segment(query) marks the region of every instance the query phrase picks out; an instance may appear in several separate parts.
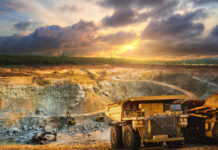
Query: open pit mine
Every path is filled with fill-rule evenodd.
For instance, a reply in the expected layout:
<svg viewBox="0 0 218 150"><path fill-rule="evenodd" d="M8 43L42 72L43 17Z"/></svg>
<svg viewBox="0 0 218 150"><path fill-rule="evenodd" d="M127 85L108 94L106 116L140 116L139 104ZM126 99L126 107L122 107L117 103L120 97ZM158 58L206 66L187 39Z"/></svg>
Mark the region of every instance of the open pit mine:
<svg viewBox="0 0 218 150"><path fill-rule="evenodd" d="M113 123L112 120L104 115L106 106L132 97L171 95L184 95L190 100L204 100L211 95L218 93L218 67L212 67L169 66L117 66L104 65L100 66L64 66L42 67L37 68L31 67L12 67L0 68L0 150L14 149L19 150L24 149L28 150L43 149L111 149L110 138L110 128ZM199 144L185 145L179 149L218 149L216 145L210 144L203 145ZM141 145L141 149L148 149L148 147ZM161 148L166 149L166 142Z"/></svg>

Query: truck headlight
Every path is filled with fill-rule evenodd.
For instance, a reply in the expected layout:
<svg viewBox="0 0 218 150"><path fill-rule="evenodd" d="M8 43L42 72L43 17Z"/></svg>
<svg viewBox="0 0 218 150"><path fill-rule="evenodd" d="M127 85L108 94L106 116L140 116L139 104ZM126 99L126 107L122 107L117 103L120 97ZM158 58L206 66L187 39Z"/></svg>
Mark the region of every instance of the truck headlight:
<svg viewBox="0 0 218 150"><path fill-rule="evenodd" d="M180 121L183 122L187 122L187 118L182 118L184 117L180 118Z"/></svg>

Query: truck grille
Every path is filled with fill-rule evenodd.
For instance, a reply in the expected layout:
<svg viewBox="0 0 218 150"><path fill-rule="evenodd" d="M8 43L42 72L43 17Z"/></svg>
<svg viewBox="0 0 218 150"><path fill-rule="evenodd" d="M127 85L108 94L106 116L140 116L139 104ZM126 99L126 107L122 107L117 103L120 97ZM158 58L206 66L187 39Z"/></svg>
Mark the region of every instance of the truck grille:
<svg viewBox="0 0 218 150"><path fill-rule="evenodd" d="M176 116L174 115L168 115L164 116L158 116L152 117L151 122L151 134L154 135L166 135L166 134L170 136L168 137L173 137L177 136L177 132L176 128L177 122L176 124L177 119L176 121Z"/></svg>

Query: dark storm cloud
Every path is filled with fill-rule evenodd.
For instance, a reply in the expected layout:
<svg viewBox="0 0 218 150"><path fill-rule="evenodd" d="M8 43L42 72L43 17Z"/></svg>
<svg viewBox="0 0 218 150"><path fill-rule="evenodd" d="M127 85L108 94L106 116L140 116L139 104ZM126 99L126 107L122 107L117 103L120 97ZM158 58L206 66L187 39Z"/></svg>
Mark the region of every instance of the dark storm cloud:
<svg viewBox="0 0 218 150"><path fill-rule="evenodd" d="M211 54L218 55L218 25L216 25L211 31L208 35L207 37L203 38L199 38L191 40L185 43L181 43L185 46L180 45L182 46L180 47L188 47L185 49L189 50L187 49L192 49L192 50L202 54ZM188 54L188 51L187 52Z"/></svg>
<svg viewBox="0 0 218 150"><path fill-rule="evenodd" d="M163 5L164 3L173 2L180 2L177 0L99 0L98 3L99 4L104 7L111 7L116 9L117 8L124 7L128 7L132 6L138 8L151 7L155 7ZM185 1L179 1L185 3L192 2L197 5L201 5L208 4L218 3L218 0L189 0Z"/></svg>
<svg viewBox="0 0 218 150"><path fill-rule="evenodd" d="M19 36L17 35L9 37L5 37L0 43L0 53L3 54L30 54L43 50L49 49L53 49L60 46L60 41L55 37L47 36L43 36L39 34L39 30L42 30L40 29L39 29L34 32L34 33L27 36Z"/></svg>
<svg viewBox="0 0 218 150"><path fill-rule="evenodd" d="M159 4L154 7L149 11L147 13L150 18L155 19L162 18L166 18L168 16L173 14L175 10L179 3L177 0L165 0L163 3Z"/></svg>
<svg viewBox="0 0 218 150"><path fill-rule="evenodd" d="M145 6L148 7L160 6L161 5L167 1L170 1L168 0L137 0L135 1L138 6L141 7ZM175 1L177 0L173 0Z"/></svg>
<svg viewBox="0 0 218 150"><path fill-rule="evenodd" d="M206 14L201 10L197 10L184 15L176 14L160 21L151 21L147 27L146 27L141 36L146 40L149 40L144 43L142 42L138 48L135 52L135 55L141 56L146 55L156 55L160 56L167 55L183 56L188 55L218 55L218 26L215 26L211 31L205 38L200 36L204 29L204 24L200 23L197 23L198 19L206 17Z"/></svg>
<svg viewBox="0 0 218 150"><path fill-rule="evenodd" d="M13 0L1 0L0 3L0 14L11 12L13 12L21 10L26 9L25 5L21 2L17 2Z"/></svg>
<svg viewBox="0 0 218 150"><path fill-rule="evenodd" d="M123 7L127 7L133 4L134 2L134 0L99 0L98 2L101 6L106 7L112 7L116 8Z"/></svg>
<svg viewBox="0 0 218 150"><path fill-rule="evenodd" d="M160 21L151 21L142 34L143 37L147 39L151 39L162 38L166 39L170 38L175 39L175 38L180 39L185 39L197 36L201 34L204 30L204 24L200 23L196 23L192 22L200 18L203 18L207 15L201 10L196 10L198 11L191 12L185 15L176 14Z"/></svg>
<svg viewBox="0 0 218 150"><path fill-rule="evenodd" d="M104 26L110 26L114 27L127 25L129 24L136 23L138 20L137 13L133 10L130 8L121 8L117 10L113 13L113 15L112 16L108 16L104 17L102 21Z"/></svg>
<svg viewBox="0 0 218 150"><path fill-rule="evenodd" d="M71 49L72 51L76 50L79 53L83 53L83 52L79 50L85 47L90 46L95 39L95 33L97 29L97 26L92 22L86 22L81 20L77 23L71 26L64 28L62 28L58 26L50 26L44 27L37 29L31 34L27 36L17 36L5 37L1 37L0 44L0 53L3 54L32 54L36 53L51 54L56 52L60 50L60 49L64 50L66 48Z"/></svg>
<svg viewBox="0 0 218 150"><path fill-rule="evenodd" d="M212 35L210 36L218 37L218 25L216 25L212 30L210 34Z"/></svg>
<svg viewBox="0 0 218 150"><path fill-rule="evenodd" d="M141 7L152 7L157 6L162 4L166 1L168 0L99 0L98 2L101 6L106 7L111 7L115 8L126 7L132 6Z"/></svg>
<svg viewBox="0 0 218 150"><path fill-rule="evenodd" d="M208 35L208 36L201 38L195 38L184 41L178 42L173 49L171 45L168 46L170 51L174 53L174 54L183 55L193 54L202 55L218 55L218 36L215 34L214 34L217 29L217 25L216 27L214 27Z"/></svg>
<svg viewBox="0 0 218 150"><path fill-rule="evenodd" d="M163 57L167 56L173 56L179 58L180 56L199 55L199 56L206 55L218 55L218 36L214 37L211 33L209 35L203 38L196 37L187 39L186 40L176 39L167 39L167 42L163 39L159 38L143 42L141 42L137 49L133 52L129 52L128 56L142 57L147 56L159 56Z"/></svg>
<svg viewBox="0 0 218 150"><path fill-rule="evenodd" d="M118 32L113 34L109 34L98 38L100 39L98 40L104 41L102 42L106 42L113 45L120 45L129 43L135 40L136 40L137 37L136 33L132 32L126 32L120 31Z"/></svg>
<svg viewBox="0 0 218 150"><path fill-rule="evenodd" d="M111 16L107 16L102 19L103 25L107 26L114 27L129 25L135 23L141 22L147 20L148 18L157 19L171 15L174 10L178 4L178 1L174 0L166 0L164 1L158 0L158 2L154 1L141 1L137 0L139 1L129 1L121 7L117 7L114 12ZM131 7L126 4L133 3L139 4L137 5L141 7L144 6L150 7L149 8L149 10L142 12L140 12ZM108 1L109 4L114 4L119 3L119 5L123 4L123 2L122 1L116 2L118 1Z"/></svg>
<svg viewBox="0 0 218 150"><path fill-rule="evenodd" d="M14 27L15 29L24 31L25 30L31 25L31 22L27 21L28 22L19 22L14 25Z"/></svg>
<svg viewBox="0 0 218 150"><path fill-rule="evenodd" d="M43 27L36 29L32 34L25 36L16 35L8 37L0 37L0 54L39 54L48 55L59 54L62 52L69 55L80 56L86 56L91 54L95 54L103 50L105 53L107 50L111 50L111 46L116 45L120 45L132 42L138 38L137 34L134 32L125 32L121 31L105 35L101 35L98 33L99 27L93 22L87 22L82 20L68 27L63 28L55 25Z"/></svg>

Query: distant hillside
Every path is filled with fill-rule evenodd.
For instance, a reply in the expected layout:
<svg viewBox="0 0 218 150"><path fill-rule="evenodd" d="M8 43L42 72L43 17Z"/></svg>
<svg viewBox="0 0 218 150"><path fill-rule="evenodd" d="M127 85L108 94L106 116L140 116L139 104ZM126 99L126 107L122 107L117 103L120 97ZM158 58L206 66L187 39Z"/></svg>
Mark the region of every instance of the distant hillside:
<svg viewBox="0 0 218 150"><path fill-rule="evenodd" d="M218 57L214 58L210 58L198 59L189 59L181 61L181 62L189 64L218 64Z"/></svg>
<svg viewBox="0 0 218 150"><path fill-rule="evenodd" d="M164 65L218 65L218 58L214 58L196 59L190 59L178 61L174 61L156 60L138 60L134 59L118 58L113 58L89 57L73 57L61 56L57 57L51 56L37 56L29 55L31 56L25 55L27 56L15 55L0 55L0 65L2 66L15 65L28 65L32 66L51 65L68 65L66 64L73 65L89 65L110 64L120 65L125 64L143 64Z"/></svg>

